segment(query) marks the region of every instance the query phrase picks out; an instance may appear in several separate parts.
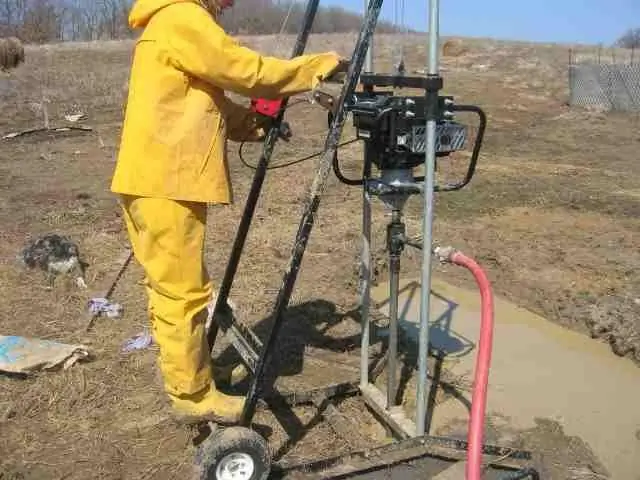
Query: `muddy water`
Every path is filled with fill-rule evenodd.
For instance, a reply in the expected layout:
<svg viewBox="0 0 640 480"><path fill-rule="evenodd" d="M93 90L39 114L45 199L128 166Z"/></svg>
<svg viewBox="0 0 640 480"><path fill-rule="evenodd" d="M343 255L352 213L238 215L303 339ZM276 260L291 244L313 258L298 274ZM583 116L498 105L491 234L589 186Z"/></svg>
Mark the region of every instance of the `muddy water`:
<svg viewBox="0 0 640 480"><path fill-rule="evenodd" d="M592 455L584 455L571 464L564 465L564 475L573 475L595 461L602 466L598 472L603 478L622 479L635 479L640 468L640 441L637 437L640 421L640 369L629 360L615 356L606 345L559 326L501 299L496 297L492 364L488 400L489 418L500 418L504 442L515 439L513 432L535 429L541 421L555 422L566 437L580 439ZM479 326L479 298L477 292L460 289L435 280L433 288L430 336L432 345L448 353L445 368L469 385L473 377ZM420 304L418 283L409 281L400 299L400 310L403 314L401 325L409 335L417 335ZM464 403L457 400L450 400L434 409L432 431L445 430L457 422L467 423L468 411ZM540 454L552 458L562 446L556 441L537 438L534 445ZM377 302L386 300L386 289L384 284L372 294ZM461 392L469 401L469 390Z"/></svg>

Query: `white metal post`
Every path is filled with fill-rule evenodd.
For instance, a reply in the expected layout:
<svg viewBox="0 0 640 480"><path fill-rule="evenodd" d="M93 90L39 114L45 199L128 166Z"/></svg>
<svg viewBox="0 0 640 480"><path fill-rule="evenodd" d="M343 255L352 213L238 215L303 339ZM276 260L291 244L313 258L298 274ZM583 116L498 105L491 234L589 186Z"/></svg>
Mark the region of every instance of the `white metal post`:
<svg viewBox="0 0 640 480"><path fill-rule="evenodd" d="M371 259L371 196L367 190L366 179L370 173L369 169L364 172L365 182L363 186L362 197L363 214L362 221L361 269L360 302L362 339L361 337L360 380L360 386L364 389L369 383L368 369L369 363L370 331L370 320L369 313L370 305ZM372 33L369 47L365 59L365 64L364 69L365 73L373 73L373 44L375 35ZM368 0L364 0L363 7L363 14L366 16L368 9Z"/></svg>
<svg viewBox="0 0 640 480"><path fill-rule="evenodd" d="M365 64L364 71L367 73L373 73L373 66L374 44L374 39L376 35L372 34L370 43L365 59ZM366 15L368 8L368 0L364 0L364 14Z"/></svg>
<svg viewBox="0 0 640 480"><path fill-rule="evenodd" d="M427 364L429 349L429 328L432 260L432 247L433 201L436 137L436 119L428 118L426 125L425 178L424 185L423 237L422 263L421 282L421 298L419 344L419 379L417 387L416 424L416 435L421 436L425 435L426 423L426 400L428 389ZM429 37L427 74L432 75L437 75L439 70L439 0L430 0L429 7Z"/></svg>

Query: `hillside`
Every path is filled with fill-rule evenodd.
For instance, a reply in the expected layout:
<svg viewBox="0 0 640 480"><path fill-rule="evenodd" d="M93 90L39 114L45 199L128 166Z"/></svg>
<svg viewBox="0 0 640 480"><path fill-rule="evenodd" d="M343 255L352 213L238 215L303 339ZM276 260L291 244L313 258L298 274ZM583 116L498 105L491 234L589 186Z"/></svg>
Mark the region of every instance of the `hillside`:
<svg viewBox="0 0 640 480"><path fill-rule="evenodd" d="M99 478L103 480L189 478L193 454L190 431L171 422L156 371L157 347L124 354L123 343L149 327L142 269L133 261L113 292L113 300L125 307L122 319L98 318L92 331L86 332L87 301L118 268L117 262L128 244L120 207L109 189L119 145L133 41L115 40L27 46L26 62L10 74L0 76L0 135L43 126L45 108L52 126L68 125L63 115L73 108L85 113L90 132L37 133L0 141L0 278L3 300L0 304L0 333L86 344L93 358L64 371L48 372L25 379L0 375L0 478L39 480ZM461 103L479 105L488 113L488 127L475 178L465 190L437 196L434 236L438 244L456 246L486 267L496 294L578 333L585 344L604 343L606 359L631 366L640 360L640 165L637 160L640 142L637 114L612 113L567 107L568 46L478 39L459 39L458 48L442 56L445 90ZM362 190L340 184L333 176L326 189L296 287L286 341L278 345L283 381L301 385L336 374L339 365L357 357L359 323L352 309L357 301L357 260L361 242ZM315 161L269 172L231 297L241 317L264 334L312 177ZM640 468L637 425L620 406L623 386L607 393L597 413L611 417L602 427L620 426L615 438L583 439L573 431L562 431L563 412L559 409L552 419L529 419L540 427L525 431L507 427L511 420L492 411L491 426L507 433L504 443L540 452L544 478L599 479L633 479ZM338 406L357 425L365 440L343 439L309 408L296 409L287 430L266 413L259 420L272 428L269 439L278 457L295 461L310 455L330 455L387 441L361 403L350 398ZM64 233L77 242L88 264L89 293L62 279L49 291L39 273L22 269L13 259L29 239L50 232ZM222 274L254 172L239 159L236 144L230 144L229 163L236 202L231 206L210 208L205 262L217 284ZM290 143L277 145L274 166L321 150L327 129L327 113L300 97L286 114L295 135ZM391 71L394 52L404 43L409 72L425 67L426 36L408 36L380 35L375 38L376 71ZM379 283L388 280L385 252L386 212L380 201L374 202L374 250ZM588 371L564 385L544 385L536 375L521 380L539 384L539 395L560 387L577 404L575 393L601 390L601 384ZM312 34L308 52L335 50L349 56L357 34ZM288 56L295 37L241 36L243 42L263 52ZM444 401L468 400L468 378L444 378L439 391ZM339 151L348 177L360 174L363 149L355 143ZM475 288L468 273L438 264L434 275L455 285ZM413 198L405 209L408 236L421 231L421 199ZM465 167L465 152L440 163L438 179L449 179ZM420 253L408 248L402 259L402 277L418 277ZM256 164L261 146L252 144L243 151L248 165ZM580 46L573 52L583 58L596 55L594 47ZM491 384L490 390L509 395L502 385ZM535 360L545 350L522 351ZM473 127L474 117L459 117ZM346 128L345 141L354 134Z"/></svg>

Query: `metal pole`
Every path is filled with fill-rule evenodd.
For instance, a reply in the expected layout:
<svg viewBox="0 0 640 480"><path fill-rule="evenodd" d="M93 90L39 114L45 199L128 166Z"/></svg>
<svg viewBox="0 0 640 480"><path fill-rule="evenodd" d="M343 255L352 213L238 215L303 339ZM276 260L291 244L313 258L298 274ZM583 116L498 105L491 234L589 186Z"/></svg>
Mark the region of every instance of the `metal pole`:
<svg viewBox="0 0 640 480"><path fill-rule="evenodd" d="M368 374L369 364L370 330L369 311L370 307L371 269L372 260L371 255L371 197L369 192L367 183L371 174L371 162L365 145L365 157L363 173L364 182L363 187L362 245L361 258L361 284L360 288L361 296L360 304L361 328L361 346L360 369L360 387L363 388L369 385L369 376Z"/></svg>
<svg viewBox="0 0 640 480"><path fill-rule="evenodd" d="M363 388L369 384L369 377L368 373L369 363L370 331L369 312L370 306L371 268L371 253L370 249L371 241L371 198L368 190L367 181L371 174L371 164L367 156L366 145L365 152L363 194L362 240L361 263L361 274L363 275L361 287L361 335L360 378L360 387ZM365 57L365 62L364 69L365 73L373 73L373 52L374 32L371 32L369 44ZM369 7L369 0L363 0L363 11L366 17Z"/></svg>
<svg viewBox="0 0 640 480"><path fill-rule="evenodd" d="M393 209L392 214L391 227L388 231L387 243L389 252L389 268L390 272L389 287L389 353L387 366L388 370L387 375L387 408L389 409L397 405L396 397L397 393L397 375L398 337L398 306L400 263L400 251L398 247L394 229L401 221L401 214L399 209Z"/></svg>
<svg viewBox="0 0 640 480"><path fill-rule="evenodd" d="M373 73L373 66L374 44L374 37L373 32L372 34L368 50L367 51L365 59L365 73ZM363 0L364 9L365 15L368 10L368 0Z"/></svg>
<svg viewBox="0 0 640 480"><path fill-rule="evenodd" d="M421 278L421 298L419 344L419 375L417 387L416 424L416 435L424 436L426 427L427 367L429 340L430 296L431 285L432 251L433 199L435 160L436 120L431 114L427 117L426 130L426 141L424 194L422 267ZM428 50L429 54L427 71L428 75L437 75L439 71L439 0L429 0L429 43ZM432 96L434 92L429 92Z"/></svg>

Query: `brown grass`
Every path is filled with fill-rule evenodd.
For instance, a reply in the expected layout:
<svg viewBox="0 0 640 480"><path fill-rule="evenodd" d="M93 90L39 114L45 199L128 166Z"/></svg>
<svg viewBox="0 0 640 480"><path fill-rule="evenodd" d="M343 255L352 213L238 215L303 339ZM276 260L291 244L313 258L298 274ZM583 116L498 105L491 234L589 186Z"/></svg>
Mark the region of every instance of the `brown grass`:
<svg viewBox="0 0 640 480"><path fill-rule="evenodd" d="M52 126L62 122L62 113L75 104L86 112L94 133L27 136L0 143L0 241L1 332L87 344L95 359L65 372L44 374L25 380L0 377L0 477L29 479L122 478L181 478L191 470L190 432L171 424L155 377L155 349L128 355L120 353L122 342L146 327L146 304L139 265L133 263L114 292L114 299L125 306L125 316L120 320L99 319L91 333L84 333L87 295L61 283L47 292L40 276L21 270L12 259L28 238L54 230L77 239L89 262L88 282L94 287L111 272L127 241L116 200L108 191L117 151L132 43L124 42L28 47L25 61L0 91L0 134L40 126L40 116L29 107L47 95ZM439 244L453 245L476 257L488 270L497 293L562 324L589 334L595 319L610 316L632 329L638 327L640 271L638 249L640 206L638 115L609 114L567 109L566 47L464 38L465 53L454 57L444 56L445 90L461 102L481 105L490 116L487 135L476 178L466 190L437 197L435 236ZM283 343L285 382L324 382L326 371L314 372L302 355L311 352L353 363L359 325L352 319L340 316L354 304L359 240L360 191L330 180L294 293L291 329ZM299 221L300 207L311 181L313 161L270 172L231 296L243 316L263 333ZM220 280L253 172L242 165L232 144L230 163L237 203L227 208L211 208L207 260L213 277ZM321 149L327 120L321 108L301 103L288 112L295 140L277 148L274 165ZM296 457L333 445L338 452L349 446L321 423L291 445L286 454ZM355 35L313 35L309 51L335 50L349 56ZM408 37L408 69L423 69L427 53L424 36ZM293 43L291 36L276 44L270 36L243 39L264 52L288 55ZM376 39L377 70L391 72L394 37L381 36ZM374 250L380 254L384 248L385 210L376 202ZM420 200L414 198L407 207L406 220L410 236L420 232ZM341 153L350 176L359 172L361 146L352 146ZM436 273L453 283L473 286L467 273L440 266ZM269 415L260 418L274 429L271 440L277 451L290 437ZM407 249L402 274L418 276L417 253ZM350 403L344 406L350 417L369 425L369 417L355 418L362 408ZM443 162L439 176L452 175L463 167ZM255 163L260 147L246 147L246 160ZM314 416L308 408L297 411L304 425ZM372 440L382 440L383 433L370 426Z"/></svg>

